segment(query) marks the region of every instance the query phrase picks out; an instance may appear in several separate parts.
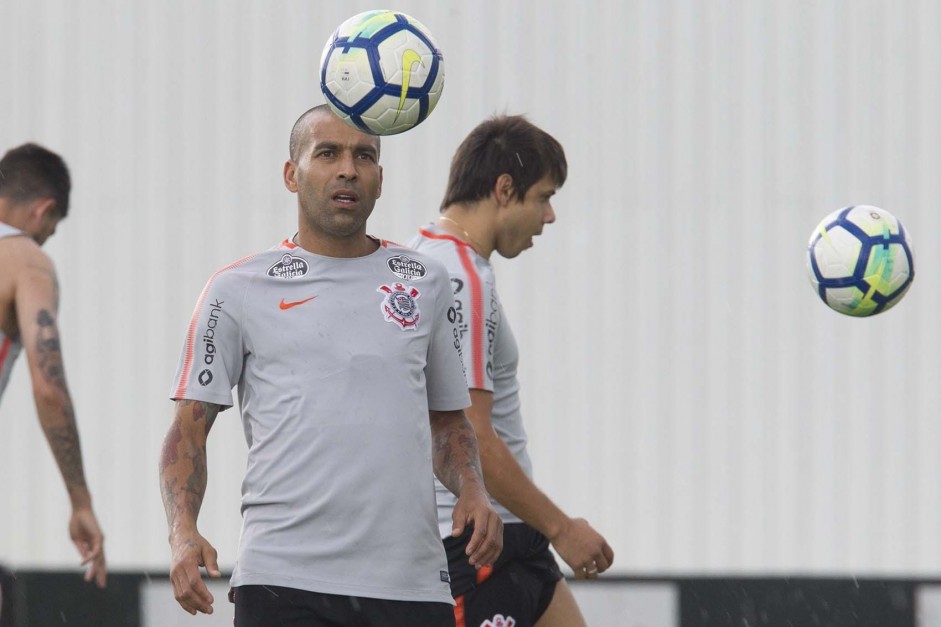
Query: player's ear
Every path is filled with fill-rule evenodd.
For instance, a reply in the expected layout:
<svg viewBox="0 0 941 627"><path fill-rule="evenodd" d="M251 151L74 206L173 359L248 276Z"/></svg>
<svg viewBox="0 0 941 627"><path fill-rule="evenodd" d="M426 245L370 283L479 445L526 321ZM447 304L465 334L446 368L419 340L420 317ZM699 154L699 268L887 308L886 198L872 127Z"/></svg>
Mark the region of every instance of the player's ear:
<svg viewBox="0 0 941 627"><path fill-rule="evenodd" d="M379 166L379 177L378 181L377 200L380 196L381 198L382 187L383 175L383 171L382 166Z"/></svg>
<svg viewBox="0 0 941 627"><path fill-rule="evenodd" d="M30 221L38 224L52 217L58 217L58 213L55 206L55 200L51 198L42 198L33 201L30 205L29 210Z"/></svg>
<svg viewBox="0 0 941 627"><path fill-rule="evenodd" d="M298 192L296 177L296 164L292 161L285 162L283 174L284 183L286 188L293 193Z"/></svg>
<svg viewBox="0 0 941 627"><path fill-rule="evenodd" d="M493 196L499 206L504 206L510 204L514 198L514 182L512 176L507 173L499 174L493 189Z"/></svg>

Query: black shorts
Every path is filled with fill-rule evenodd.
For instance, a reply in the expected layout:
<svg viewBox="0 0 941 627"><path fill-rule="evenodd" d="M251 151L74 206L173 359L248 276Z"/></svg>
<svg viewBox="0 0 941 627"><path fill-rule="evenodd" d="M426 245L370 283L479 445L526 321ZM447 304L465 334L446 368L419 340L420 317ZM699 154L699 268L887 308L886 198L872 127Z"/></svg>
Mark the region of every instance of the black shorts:
<svg viewBox="0 0 941 627"><path fill-rule="evenodd" d="M529 525L522 523L509 523L504 525L504 545L502 553L491 568L476 569L469 564L465 551L471 535L470 528L458 538L445 538L444 543L448 558L452 593L457 604L454 609L457 627L476 627L483 624L493 625L512 624L516 627L530 627L542 616L552 599L557 582L564 577L549 548L549 540Z"/></svg>
<svg viewBox="0 0 941 627"><path fill-rule="evenodd" d="M414 627L418 626L439 627L455 627L453 608L449 603L400 601L319 593L271 585L248 585L234 588L230 591L229 600L235 604L234 627Z"/></svg>

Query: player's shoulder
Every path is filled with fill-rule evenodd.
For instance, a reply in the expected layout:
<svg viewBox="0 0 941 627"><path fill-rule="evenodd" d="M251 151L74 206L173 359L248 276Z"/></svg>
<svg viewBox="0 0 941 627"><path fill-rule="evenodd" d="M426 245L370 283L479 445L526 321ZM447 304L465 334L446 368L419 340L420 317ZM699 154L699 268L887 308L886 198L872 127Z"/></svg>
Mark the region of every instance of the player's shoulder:
<svg viewBox="0 0 941 627"><path fill-rule="evenodd" d="M383 239L382 248L386 257L386 263L392 272L401 278L408 280L418 280L430 276L448 276L448 269L441 259L429 251L423 250L389 241Z"/></svg>
<svg viewBox="0 0 941 627"><path fill-rule="evenodd" d="M237 259L215 270L210 277L209 283L224 286L236 286L250 282L260 275L288 271L295 259L291 252L297 246L287 246L288 239L280 244L266 250L255 252Z"/></svg>
<svg viewBox="0 0 941 627"><path fill-rule="evenodd" d="M418 250L439 261L445 266L453 282L459 285L466 283L489 285L494 282L494 278L492 268L489 262L478 254L472 245L446 232L434 225L429 225L420 229L418 233L410 243Z"/></svg>
<svg viewBox="0 0 941 627"><path fill-rule="evenodd" d="M459 251L466 243L444 231L431 222L419 228L417 232L408 242L408 246L417 250L422 250L437 256L443 253L453 254Z"/></svg>
<svg viewBox="0 0 941 627"><path fill-rule="evenodd" d="M44 270L54 271L54 263L52 259L37 242L26 234L0 238L0 265L6 269L16 270L26 268L34 268Z"/></svg>
<svg viewBox="0 0 941 627"><path fill-rule="evenodd" d="M17 233L19 234L9 235L4 237L0 237L0 247L11 250L20 251L25 251L31 253L37 252L44 255L45 254L40 245L31 237L25 233Z"/></svg>

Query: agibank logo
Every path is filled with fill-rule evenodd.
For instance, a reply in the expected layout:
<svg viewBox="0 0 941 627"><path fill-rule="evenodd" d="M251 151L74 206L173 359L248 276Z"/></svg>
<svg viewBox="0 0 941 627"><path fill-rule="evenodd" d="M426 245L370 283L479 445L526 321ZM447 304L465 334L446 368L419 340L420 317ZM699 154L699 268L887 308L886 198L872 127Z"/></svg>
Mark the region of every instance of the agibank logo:
<svg viewBox="0 0 941 627"><path fill-rule="evenodd" d="M515 619L509 616L505 617L500 614L496 614L493 619L485 620L479 627L514 627L516 623Z"/></svg>
<svg viewBox="0 0 941 627"><path fill-rule="evenodd" d="M210 306L209 317L205 331L201 339L204 346L204 364L211 365L214 360L216 352L215 337L215 331L219 323L219 315L221 314L224 301L216 299L214 303Z"/></svg>

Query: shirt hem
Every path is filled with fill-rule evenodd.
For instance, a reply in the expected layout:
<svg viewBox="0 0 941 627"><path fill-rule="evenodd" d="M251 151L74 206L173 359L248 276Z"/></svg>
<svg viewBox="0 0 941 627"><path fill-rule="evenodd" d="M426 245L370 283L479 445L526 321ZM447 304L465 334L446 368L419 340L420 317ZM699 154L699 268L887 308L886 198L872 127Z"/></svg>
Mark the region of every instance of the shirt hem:
<svg viewBox="0 0 941 627"><path fill-rule="evenodd" d="M289 577L283 575L268 573L242 573L237 575L233 575L229 583L233 587L245 585L273 585L325 594L331 594L398 601L417 602L439 602L455 605L448 586L441 592L426 590L402 588L387 588L347 584Z"/></svg>

